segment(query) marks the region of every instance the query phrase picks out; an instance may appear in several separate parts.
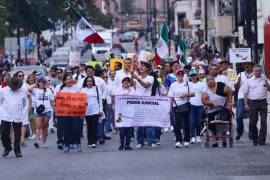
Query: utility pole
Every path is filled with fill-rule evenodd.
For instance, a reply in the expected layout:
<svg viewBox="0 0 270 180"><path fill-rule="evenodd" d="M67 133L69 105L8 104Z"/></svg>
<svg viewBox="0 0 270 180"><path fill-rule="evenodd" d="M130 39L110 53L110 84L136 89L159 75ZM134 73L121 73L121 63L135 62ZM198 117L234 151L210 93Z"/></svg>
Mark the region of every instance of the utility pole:
<svg viewBox="0 0 270 180"><path fill-rule="evenodd" d="M207 43L208 39L208 10L207 12L208 5L207 0L204 0L204 9L205 13L204 11L205 15L205 43Z"/></svg>
<svg viewBox="0 0 270 180"><path fill-rule="evenodd" d="M255 31L254 40L254 60L257 65L259 62L258 46L258 31L257 16L257 0L253 0L253 9L254 7L253 11L254 27Z"/></svg>
<svg viewBox="0 0 270 180"><path fill-rule="evenodd" d="M238 20L239 22L238 17L238 8L239 10L238 5L238 0L235 0L235 5L234 3L235 9L234 7L235 13L234 11L235 17L235 31L234 29L236 35L237 34L238 35L235 39L235 44L237 48L239 44L238 37L239 39L238 27Z"/></svg>
<svg viewBox="0 0 270 180"><path fill-rule="evenodd" d="M154 5L153 3L154 9L154 32L153 47L157 46L156 45L156 39L157 27L156 29L157 24L156 20L157 16L156 4L156 0L154 0Z"/></svg>
<svg viewBox="0 0 270 180"><path fill-rule="evenodd" d="M252 15L251 17L252 11L251 12L252 7L251 9L252 4L251 1L253 0L247 0L246 5L247 12L246 13L246 35L247 43L249 48L252 48L252 25L251 20L252 22Z"/></svg>
<svg viewBox="0 0 270 180"><path fill-rule="evenodd" d="M17 36L16 34L17 38L17 62L21 62L21 53L20 38L20 30L19 26L20 18L19 20L20 14L20 3L19 1L21 0L16 0L16 8L17 12L16 15L17 13L16 20L16 26Z"/></svg>
<svg viewBox="0 0 270 180"><path fill-rule="evenodd" d="M147 13L146 11L147 22L146 35L146 41L148 44L148 40L149 26L150 21L149 18L149 13L151 10L149 12L150 7L149 6L149 0L146 0L146 9Z"/></svg>

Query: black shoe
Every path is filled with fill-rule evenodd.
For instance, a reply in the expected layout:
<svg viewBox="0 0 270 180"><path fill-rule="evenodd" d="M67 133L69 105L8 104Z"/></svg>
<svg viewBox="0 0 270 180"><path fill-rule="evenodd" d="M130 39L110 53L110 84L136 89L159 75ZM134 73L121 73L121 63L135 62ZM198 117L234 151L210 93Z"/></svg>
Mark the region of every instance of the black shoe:
<svg viewBox="0 0 270 180"><path fill-rule="evenodd" d="M22 153L20 152L15 152L16 157L18 158L22 157Z"/></svg>
<svg viewBox="0 0 270 180"><path fill-rule="evenodd" d="M56 132L55 131L52 127L50 130L50 134L51 132L52 134Z"/></svg>
<svg viewBox="0 0 270 180"><path fill-rule="evenodd" d="M228 142L224 141L223 140L222 145L224 148L227 147L227 143Z"/></svg>
<svg viewBox="0 0 270 180"><path fill-rule="evenodd" d="M133 148L129 146L127 146L126 145L125 150L133 150Z"/></svg>
<svg viewBox="0 0 270 180"><path fill-rule="evenodd" d="M256 146L257 146L258 142L257 140L253 140L253 145Z"/></svg>
<svg viewBox="0 0 270 180"><path fill-rule="evenodd" d="M106 136L105 135L103 139L106 140L111 140L111 137Z"/></svg>
<svg viewBox="0 0 270 180"><path fill-rule="evenodd" d="M12 148L8 149L5 149L3 154L2 155L3 157L7 157L12 149Z"/></svg>
<svg viewBox="0 0 270 180"><path fill-rule="evenodd" d="M105 144L105 140L103 139L101 140L99 140L99 144Z"/></svg>
<svg viewBox="0 0 270 180"><path fill-rule="evenodd" d="M120 150L124 150L124 146L121 145L118 149Z"/></svg>
<svg viewBox="0 0 270 180"><path fill-rule="evenodd" d="M238 141L238 139L239 141L242 135L237 135L235 139L236 140Z"/></svg>
<svg viewBox="0 0 270 180"><path fill-rule="evenodd" d="M34 147L37 149L39 149L40 148L38 143L34 143Z"/></svg>
<svg viewBox="0 0 270 180"><path fill-rule="evenodd" d="M213 148L217 148L218 147L218 143L215 143L214 145L213 143L211 147Z"/></svg>
<svg viewBox="0 0 270 180"><path fill-rule="evenodd" d="M259 142L260 147L261 146L266 145L266 143L264 142Z"/></svg>

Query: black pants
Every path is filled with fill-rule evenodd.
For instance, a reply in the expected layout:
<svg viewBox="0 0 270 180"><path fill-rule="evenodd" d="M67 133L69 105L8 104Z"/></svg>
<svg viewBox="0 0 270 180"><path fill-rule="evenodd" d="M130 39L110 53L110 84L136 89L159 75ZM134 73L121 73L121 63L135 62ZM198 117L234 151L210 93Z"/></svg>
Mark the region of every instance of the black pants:
<svg viewBox="0 0 270 180"><path fill-rule="evenodd" d="M95 114L97 115L93 115L87 116L85 117L87 125L87 133L88 143L89 145L96 144L97 144L97 127L99 115Z"/></svg>
<svg viewBox="0 0 270 180"><path fill-rule="evenodd" d="M265 99L263 100L250 100L249 99L248 104L250 108L249 114L250 120L250 122L251 134L253 138L253 140L257 140L262 143L265 143L266 139L267 131L267 100ZM258 136L258 130L257 128L258 116L260 114L261 123L261 127Z"/></svg>
<svg viewBox="0 0 270 180"><path fill-rule="evenodd" d="M132 128L126 127L128 128L119 128L120 134L120 140L121 146L125 147L129 147L130 145L132 132Z"/></svg>
<svg viewBox="0 0 270 180"><path fill-rule="evenodd" d="M64 139L65 147L69 147L71 143L72 144L81 144L80 136L81 128L81 122L82 124L80 117L63 117L62 122L63 120L64 135Z"/></svg>
<svg viewBox="0 0 270 180"><path fill-rule="evenodd" d="M14 135L14 152L21 152L20 145L21 140L21 136L22 122L20 123L13 123L6 121L2 121L1 123L2 129L2 133L1 138L3 146L5 149L10 150L12 148L11 143L11 139L10 134L11 124L13 125Z"/></svg>
<svg viewBox="0 0 270 180"><path fill-rule="evenodd" d="M64 119L65 121L64 117L60 116L58 116L57 118L56 116L57 122L57 135L58 141L56 142L60 143L64 143Z"/></svg>
<svg viewBox="0 0 270 180"><path fill-rule="evenodd" d="M175 116L175 122L174 129L176 140L176 142L181 142L181 144L183 140L181 130L181 125L183 126L184 132L184 142L190 142L190 129L189 116L189 112L185 113L182 113L174 112Z"/></svg>

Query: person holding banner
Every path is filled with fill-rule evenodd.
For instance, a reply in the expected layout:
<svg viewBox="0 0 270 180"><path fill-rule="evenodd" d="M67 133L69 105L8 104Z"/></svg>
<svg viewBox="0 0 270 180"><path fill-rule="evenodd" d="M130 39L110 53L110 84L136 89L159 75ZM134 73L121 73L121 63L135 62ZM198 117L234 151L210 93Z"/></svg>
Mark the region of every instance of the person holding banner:
<svg viewBox="0 0 270 180"><path fill-rule="evenodd" d="M134 73L132 73L132 77L135 81L135 85L136 93L137 95L146 96L151 96L153 83L154 83L154 79L153 76L148 75L151 68L151 66L148 62L142 61L139 69L140 73L140 76L138 76ZM135 147L138 149L142 148L144 144L145 132L146 132L147 141L149 145L153 148L156 148L155 139L155 128L153 127L139 127L137 130L137 139L138 145Z"/></svg>
<svg viewBox="0 0 270 180"><path fill-rule="evenodd" d="M50 119L52 114L51 111L51 106L54 110L54 101L53 103L54 98L53 93L47 87L47 80L44 78L46 77L42 77L38 79L36 86L29 87L29 91L32 93L36 108L35 116L36 132L36 141L34 144L35 148L39 148L41 133L41 129L42 131L43 143L43 147L48 147L47 143L46 145L48 135L49 119Z"/></svg>
<svg viewBox="0 0 270 180"><path fill-rule="evenodd" d="M94 78L89 76L90 77L85 78L81 92L87 94L87 102L86 115L85 117L87 125L87 132L88 146L94 148L96 148L97 140L97 131L98 121L101 115L102 116L103 115L103 111L102 98L99 90L95 83L95 79Z"/></svg>
<svg viewBox="0 0 270 180"><path fill-rule="evenodd" d="M119 150L132 150L132 148L130 146L131 138L133 130L133 128L131 127L121 127L123 128L119 128L120 134L120 145ZM114 89L113 96L118 95L136 95L136 92L132 86L131 88L131 78L127 77L125 77L122 81L122 86L115 90Z"/></svg>
<svg viewBox="0 0 270 180"><path fill-rule="evenodd" d="M70 151L71 144L76 143L78 152L82 151L81 145L81 141L80 137L81 137L82 126L83 122L80 117L74 116L57 116L58 123L57 126L57 133L59 145L63 142L65 146L64 153L69 153ZM70 74L65 74L63 78L63 84L60 85L55 88L55 95L58 93L64 92L71 93L77 93L81 90L75 85L74 86L74 81L72 75ZM64 140L63 141L63 136L64 136Z"/></svg>
<svg viewBox="0 0 270 180"><path fill-rule="evenodd" d="M184 147L188 147L189 146L190 138L190 126L189 117L190 105L189 98L195 96L195 92L192 92L192 88L188 82L184 80L184 70L180 69L176 71L176 73L177 81L173 83L172 84L169 89L168 96L172 98L173 98L173 111L175 115L175 122L174 129L176 140L175 147L178 148L182 147L183 139L181 131L181 124L183 125L184 131Z"/></svg>

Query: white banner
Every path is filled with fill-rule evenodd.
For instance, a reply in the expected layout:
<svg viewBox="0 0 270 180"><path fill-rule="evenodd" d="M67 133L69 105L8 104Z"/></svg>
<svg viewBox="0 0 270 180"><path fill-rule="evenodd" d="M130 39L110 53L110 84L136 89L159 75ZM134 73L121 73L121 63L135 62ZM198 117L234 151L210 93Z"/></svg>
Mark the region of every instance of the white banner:
<svg viewBox="0 0 270 180"><path fill-rule="evenodd" d="M251 49L249 48L232 48L229 50L230 62L231 63L238 63L251 62Z"/></svg>
<svg viewBox="0 0 270 180"><path fill-rule="evenodd" d="M129 96L126 95L122 96L115 96L115 125L117 128L124 127L170 127L171 124L170 121L171 99L167 97L145 96Z"/></svg>
<svg viewBox="0 0 270 180"><path fill-rule="evenodd" d="M78 66L79 65L81 60L81 56L80 52L76 52L70 51L69 58L69 65L72 66Z"/></svg>

